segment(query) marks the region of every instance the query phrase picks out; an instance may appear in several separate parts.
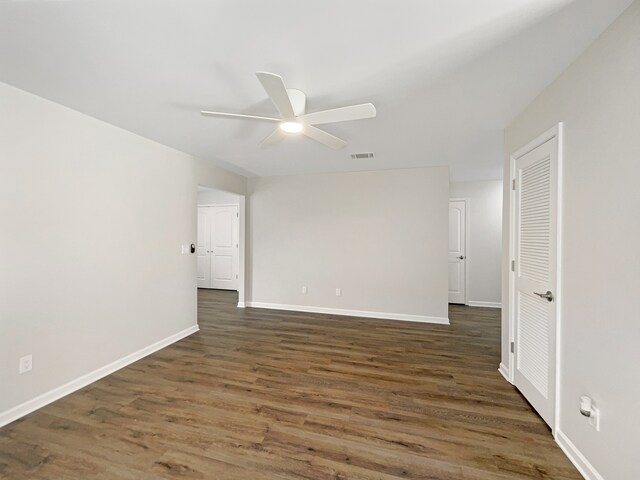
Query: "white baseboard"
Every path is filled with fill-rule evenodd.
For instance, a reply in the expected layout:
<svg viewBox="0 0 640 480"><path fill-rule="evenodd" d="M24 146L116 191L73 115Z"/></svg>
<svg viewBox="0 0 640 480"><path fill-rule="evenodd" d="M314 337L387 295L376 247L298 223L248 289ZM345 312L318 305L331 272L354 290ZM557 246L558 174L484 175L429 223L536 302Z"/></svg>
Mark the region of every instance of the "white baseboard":
<svg viewBox="0 0 640 480"><path fill-rule="evenodd" d="M498 370L503 377L510 383L511 383L509 371L507 367L502 363L500 363L499 368Z"/></svg>
<svg viewBox="0 0 640 480"><path fill-rule="evenodd" d="M238 302L237 307L240 308L245 308L246 304L245 302Z"/></svg>
<svg viewBox="0 0 640 480"><path fill-rule="evenodd" d="M392 313L365 311L346 309L340 309L321 307L308 306L253 302L246 302L247 307L303 312L329 314L358 317L363 317L381 319L396 320L416 322L449 325L450 323L448 317L438 317Z"/></svg>
<svg viewBox="0 0 640 480"><path fill-rule="evenodd" d="M475 301L471 301L471 300L468 302L468 306L474 307L493 308L502 308L502 304L499 302L495 302Z"/></svg>
<svg viewBox="0 0 640 480"><path fill-rule="evenodd" d="M562 431L558 430L556 433L556 441L566 455L586 480L604 480L604 477L598 473L598 472L590 463L586 458L568 438Z"/></svg>
<svg viewBox="0 0 640 480"><path fill-rule="evenodd" d="M96 381L169 345L200 330L197 324L184 330L159 341L133 353L64 384L8 410L4 412L0 413L0 427L8 424L24 416Z"/></svg>

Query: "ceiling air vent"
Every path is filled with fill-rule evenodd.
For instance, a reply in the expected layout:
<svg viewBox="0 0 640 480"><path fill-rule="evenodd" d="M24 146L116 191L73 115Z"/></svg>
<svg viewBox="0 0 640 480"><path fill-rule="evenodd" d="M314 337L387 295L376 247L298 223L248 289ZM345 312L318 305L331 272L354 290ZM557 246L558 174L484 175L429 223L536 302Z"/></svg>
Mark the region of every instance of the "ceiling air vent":
<svg viewBox="0 0 640 480"><path fill-rule="evenodd" d="M370 152L368 153L355 153L351 154L351 158L354 159L365 159L372 158L374 157L374 153Z"/></svg>

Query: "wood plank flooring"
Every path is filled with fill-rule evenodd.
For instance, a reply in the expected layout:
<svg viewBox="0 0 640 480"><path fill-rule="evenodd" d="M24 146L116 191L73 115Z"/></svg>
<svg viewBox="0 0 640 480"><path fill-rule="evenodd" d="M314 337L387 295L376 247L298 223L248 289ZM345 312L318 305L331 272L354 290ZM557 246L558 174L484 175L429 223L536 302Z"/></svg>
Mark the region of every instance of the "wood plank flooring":
<svg viewBox="0 0 640 480"><path fill-rule="evenodd" d="M409 479L456 480L581 479L579 475L554 442L548 429L525 401L497 372L499 357L499 310L451 306L449 326L252 309L236 309L236 293L200 290L199 295L200 332L60 400L0 430L0 479L234 479L386 480Z"/></svg>

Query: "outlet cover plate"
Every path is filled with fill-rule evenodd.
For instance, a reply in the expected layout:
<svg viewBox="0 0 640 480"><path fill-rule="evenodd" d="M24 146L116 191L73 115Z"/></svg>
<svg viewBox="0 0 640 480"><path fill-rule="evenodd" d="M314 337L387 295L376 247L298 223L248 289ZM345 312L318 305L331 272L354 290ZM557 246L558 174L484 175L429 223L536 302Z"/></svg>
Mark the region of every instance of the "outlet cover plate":
<svg viewBox="0 0 640 480"><path fill-rule="evenodd" d="M21 357L19 360L19 373L22 374L31 371L33 366L32 357L32 355L28 355Z"/></svg>

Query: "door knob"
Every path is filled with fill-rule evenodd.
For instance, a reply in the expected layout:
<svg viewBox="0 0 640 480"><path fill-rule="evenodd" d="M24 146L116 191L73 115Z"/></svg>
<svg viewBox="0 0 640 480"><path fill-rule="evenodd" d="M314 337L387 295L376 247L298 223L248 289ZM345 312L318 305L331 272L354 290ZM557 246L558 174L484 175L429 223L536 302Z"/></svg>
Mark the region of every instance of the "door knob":
<svg viewBox="0 0 640 480"><path fill-rule="evenodd" d="M466 258L462 255L457 257L457 258L461 260L463 260Z"/></svg>
<svg viewBox="0 0 640 480"><path fill-rule="evenodd" d="M533 292L533 293L541 298L547 299L550 303L551 302L554 300L554 296L552 292L550 291L545 292L547 293L541 293Z"/></svg>

